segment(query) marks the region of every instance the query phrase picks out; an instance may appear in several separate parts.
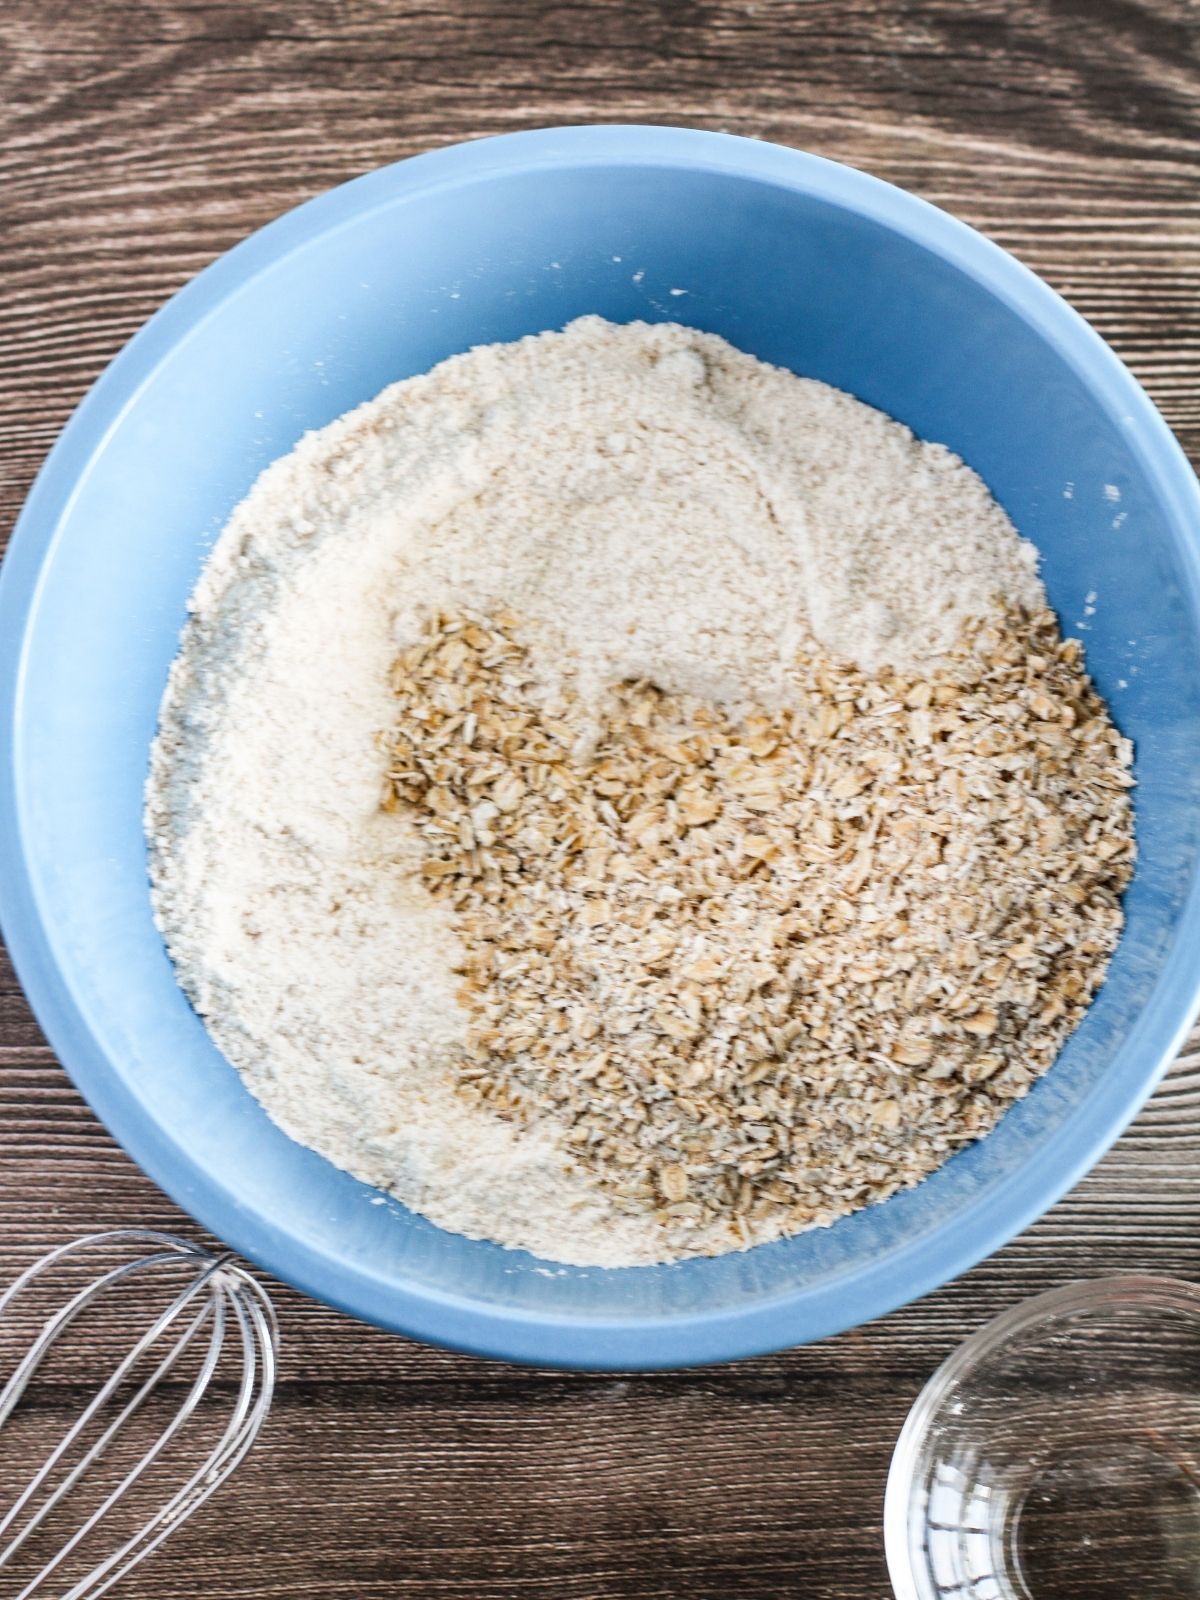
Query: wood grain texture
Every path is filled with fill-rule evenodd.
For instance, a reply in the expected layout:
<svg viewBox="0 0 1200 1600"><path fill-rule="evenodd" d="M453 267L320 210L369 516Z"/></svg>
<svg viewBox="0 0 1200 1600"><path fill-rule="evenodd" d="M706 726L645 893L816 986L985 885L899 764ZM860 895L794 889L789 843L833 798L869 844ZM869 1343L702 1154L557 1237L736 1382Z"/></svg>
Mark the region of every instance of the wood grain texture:
<svg viewBox="0 0 1200 1600"><path fill-rule="evenodd" d="M282 210L368 168L453 140L548 123L643 120L718 128L806 147L900 183L984 229L1064 292L1133 367L1195 458L1200 458L1200 13L1194 0L486 0L129 0L10 0L0 13L0 528L8 530L44 453L91 381L153 309L208 261ZM230 1492L180 1532L123 1592L136 1598L320 1596L465 1600L550 1596L557 1600L785 1600L885 1600L880 1510L889 1451L911 1400L935 1365L970 1329L1022 1296L1084 1274L1147 1269L1200 1278L1200 1054L1194 1042L1132 1129L1068 1199L1002 1253L922 1303L826 1344L724 1369L622 1378L542 1374L430 1351L359 1326L280 1288L285 1347L280 1397L267 1435ZM0 968L0 1274L95 1225L144 1223L195 1231L101 1130L45 1047L8 968ZM74 1384L40 1391L24 1437L32 1444L73 1399ZM0 1332L0 1359L11 1360L14 1335Z"/></svg>

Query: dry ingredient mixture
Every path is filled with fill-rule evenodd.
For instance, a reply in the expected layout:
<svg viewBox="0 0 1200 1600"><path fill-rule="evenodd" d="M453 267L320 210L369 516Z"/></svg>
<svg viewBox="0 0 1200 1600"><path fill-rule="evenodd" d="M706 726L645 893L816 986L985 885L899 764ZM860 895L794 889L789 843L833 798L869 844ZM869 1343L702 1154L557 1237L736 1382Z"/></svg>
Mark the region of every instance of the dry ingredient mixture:
<svg viewBox="0 0 1200 1600"><path fill-rule="evenodd" d="M473 1020L457 1070L462 1094L511 1118L555 1118L575 1156L630 1209L653 1209L663 1225L727 1226L740 1241L824 1221L926 1175L954 1145L978 1134L1046 1068L1081 1017L1121 926L1119 895L1131 871L1127 752L1082 672L1077 640L1061 641L1051 612L980 623L930 675L862 672L801 652L786 709L734 720L712 704L668 695L649 682L619 684L593 718L574 698L545 700L512 620L443 616L395 664L400 729L391 746L391 804L421 818L424 883L454 907L465 948L461 997Z"/></svg>
<svg viewBox="0 0 1200 1600"><path fill-rule="evenodd" d="M562 332L458 356L309 437L265 474L231 520L205 570L166 696L146 804L156 911L183 984L216 1040L285 1130L452 1229L572 1262L627 1265L738 1248L827 1221L916 1181L989 1127L1052 1061L1095 993L1121 929L1120 895L1133 869L1130 753L1045 604L1032 556L977 477L953 456L837 390L764 365L716 338L673 325L616 327L589 317Z"/></svg>

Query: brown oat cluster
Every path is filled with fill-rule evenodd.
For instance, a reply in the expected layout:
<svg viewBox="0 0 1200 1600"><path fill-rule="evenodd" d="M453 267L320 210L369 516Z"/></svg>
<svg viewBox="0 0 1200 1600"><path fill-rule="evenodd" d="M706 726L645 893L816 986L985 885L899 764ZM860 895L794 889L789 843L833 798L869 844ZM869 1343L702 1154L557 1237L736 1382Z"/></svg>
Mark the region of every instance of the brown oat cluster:
<svg viewBox="0 0 1200 1600"><path fill-rule="evenodd" d="M1060 639L1053 613L1005 612L973 629L928 675L866 674L817 654L798 657L789 707L742 717L642 682L616 684L598 708L540 687L514 616L439 615L394 667L396 716L386 802L420 831L425 885L451 906L466 955L461 995L471 1017L469 1052L456 1064L460 1093L510 1119L557 1123L575 1158L628 1210L655 1213L664 1226L745 1244L823 1222L912 1184L981 1133L1049 1066L1099 986L1122 924L1120 898L1134 864L1129 743L1116 732L1083 670L1078 641Z"/></svg>

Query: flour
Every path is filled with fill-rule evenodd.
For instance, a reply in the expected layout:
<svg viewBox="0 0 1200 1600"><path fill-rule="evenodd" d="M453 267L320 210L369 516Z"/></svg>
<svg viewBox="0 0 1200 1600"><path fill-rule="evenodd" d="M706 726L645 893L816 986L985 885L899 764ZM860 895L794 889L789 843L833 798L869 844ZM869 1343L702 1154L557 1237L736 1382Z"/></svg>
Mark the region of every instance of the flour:
<svg viewBox="0 0 1200 1600"><path fill-rule="evenodd" d="M383 765L377 738L392 722L389 663L434 609L516 610L548 690L568 679L584 699L627 677L736 706L785 698L787 665L806 639L864 667L920 662L950 646L966 619L987 613L999 597L1030 606L1043 601L1034 558L978 478L953 455L839 391L762 364L715 337L673 325L616 327L588 317L555 334L474 350L401 384L313 435L265 472L230 520L197 586L154 746L146 812L155 910L182 985L216 1041L284 1131L451 1230L575 1263L638 1264L717 1246L712 1239L670 1240L651 1216L626 1216L575 1166L552 1124L521 1131L455 1096L443 1066L466 1036L453 968L461 957L451 925L411 874L415 846L402 821L380 812Z"/></svg>

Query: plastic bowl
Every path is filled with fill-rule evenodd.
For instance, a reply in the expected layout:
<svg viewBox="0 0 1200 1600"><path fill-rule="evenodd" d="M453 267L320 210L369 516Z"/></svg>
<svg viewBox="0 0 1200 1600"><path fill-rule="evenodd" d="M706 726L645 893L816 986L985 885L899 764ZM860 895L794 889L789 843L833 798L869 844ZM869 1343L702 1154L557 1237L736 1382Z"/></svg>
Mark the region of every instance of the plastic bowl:
<svg viewBox="0 0 1200 1600"><path fill-rule="evenodd" d="M521 134L440 151L361 178L283 217L218 261L155 316L97 384L51 454L20 521L0 589L0 840L4 926L23 982L53 1045L96 1111L149 1174L206 1226L275 1274L356 1315L431 1341L524 1361L613 1368L668 1366L729 1358L818 1338L875 1316L942 1283L1015 1235L1076 1181L1123 1129L1180 1043L1198 997L1200 792L1200 493L1185 460L1142 390L1092 331L1039 280L970 229L900 191L827 161L769 145L677 129L591 127ZM482 341L511 339L593 311L618 321L673 318L719 333L758 356L841 386L963 455L1042 552L1049 593L1067 629L1086 629L1089 665L1138 751L1139 866L1127 898L1128 926L1105 988L1048 1078L986 1138L915 1189L821 1231L711 1261L613 1271L566 1268L444 1233L369 1190L276 1130L211 1043L179 991L150 915L140 812L148 745L191 588L213 538L261 469L299 437L399 378Z"/></svg>
<svg viewBox="0 0 1200 1600"><path fill-rule="evenodd" d="M1130 1600L1183 1600L1200 1595L1200 1288L1168 1278L1129 1276L1081 1282L1040 1295L1009 1310L966 1341L934 1375L914 1405L895 1449L887 1487L884 1522L888 1564L896 1600Z"/></svg>

